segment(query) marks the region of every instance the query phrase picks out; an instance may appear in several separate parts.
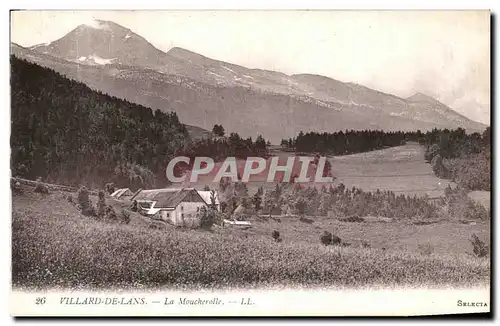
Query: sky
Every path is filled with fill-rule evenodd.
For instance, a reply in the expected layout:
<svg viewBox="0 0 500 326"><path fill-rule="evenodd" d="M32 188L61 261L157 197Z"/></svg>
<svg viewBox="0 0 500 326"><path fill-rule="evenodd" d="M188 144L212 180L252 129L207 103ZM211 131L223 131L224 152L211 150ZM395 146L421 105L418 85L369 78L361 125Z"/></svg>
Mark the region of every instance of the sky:
<svg viewBox="0 0 500 326"><path fill-rule="evenodd" d="M234 11L20 11L11 13L11 41L26 46L50 42L62 37L80 24L91 24L93 19L109 20L126 27L145 38L156 47L165 52L176 45L211 58L249 67L279 71L287 74L308 73L323 75L345 82L352 82L402 97L407 97L419 92L432 96L473 120L490 124L490 13L485 11Z"/></svg>

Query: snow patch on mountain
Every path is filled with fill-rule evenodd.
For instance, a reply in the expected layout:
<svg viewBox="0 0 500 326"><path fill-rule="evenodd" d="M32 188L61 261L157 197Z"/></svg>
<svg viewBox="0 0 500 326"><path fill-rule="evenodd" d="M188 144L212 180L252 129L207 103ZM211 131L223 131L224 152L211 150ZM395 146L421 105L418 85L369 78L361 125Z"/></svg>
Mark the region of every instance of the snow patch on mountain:
<svg viewBox="0 0 500 326"><path fill-rule="evenodd" d="M102 65L110 64L117 58L108 59L102 58L98 56L94 55L90 57L90 59L94 60L95 63Z"/></svg>
<svg viewBox="0 0 500 326"><path fill-rule="evenodd" d="M109 59L102 58L96 55L92 55L88 57L84 56L82 56L77 59L77 61L88 64L93 64L104 65L111 64L117 58L113 58Z"/></svg>
<svg viewBox="0 0 500 326"><path fill-rule="evenodd" d="M89 22L84 24L85 26L90 27L96 29L102 30L106 30L110 31L111 29L111 27L106 23L102 21L97 20L93 20Z"/></svg>
<svg viewBox="0 0 500 326"><path fill-rule="evenodd" d="M39 47L46 46L50 45L50 42L45 42L47 43L43 43L32 46L31 49L33 50Z"/></svg>
<svg viewBox="0 0 500 326"><path fill-rule="evenodd" d="M221 65L222 68L226 70L236 74L237 73L233 70L223 65Z"/></svg>
<svg viewBox="0 0 500 326"><path fill-rule="evenodd" d="M208 73L215 76L220 78L224 78L224 77L218 74L211 71L207 71L207 73Z"/></svg>
<svg viewBox="0 0 500 326"><path fill-rule="evenodd" d="M253 77L248 75L244 75L244 73L242 76L249 79L256 79Z"/></svg>

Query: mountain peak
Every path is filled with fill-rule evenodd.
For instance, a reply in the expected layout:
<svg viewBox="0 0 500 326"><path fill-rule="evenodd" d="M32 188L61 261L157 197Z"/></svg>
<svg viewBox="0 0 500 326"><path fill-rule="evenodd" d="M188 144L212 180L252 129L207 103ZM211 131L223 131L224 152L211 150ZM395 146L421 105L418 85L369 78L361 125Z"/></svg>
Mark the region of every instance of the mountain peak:
<svg viewBox="0 0 500 326"><path fill-rule="evenodd" d="M129 29L111 21L107 21L95 19L84 24L78 26L63 37L49 44L43 44L30 48L39 52L45 53L70 61L77 62L80 64L105 65L109 63L135 66L150 67L164 66L165 53L157 49L145 39Z"/></svg>
<svg viewBox="0 0 500 326"><path fill-rule="evenodd" d="M73 31L73 33L90 33L103 32L117 34L126 34L131 32L131 30L125 27L115 23L111 21L107 21L95 19L91 21L80 25L76 27Z"/></svg>
<svg viewBox="0 0 500 326"><path fill-rule="evenodd" d="M441 103L438 100L430 96L420 92L418 92L413 95L407 98L407 100L414 102L433 102L435 103L437 102Z"/></svg>
<svg viewBox="0 0 500 326"><path fill-rule="evenodd" d="M199 54L189 50L179 47L173 47L166 53L170 56L178 58L201 58L205 58L205 57Z"/></svg>

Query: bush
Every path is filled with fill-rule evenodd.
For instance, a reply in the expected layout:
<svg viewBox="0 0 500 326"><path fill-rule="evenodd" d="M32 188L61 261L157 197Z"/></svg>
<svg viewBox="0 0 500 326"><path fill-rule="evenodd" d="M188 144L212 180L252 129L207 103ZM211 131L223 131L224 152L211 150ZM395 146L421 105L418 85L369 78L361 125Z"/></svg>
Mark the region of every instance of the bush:
<svg viewBox="0 0 500 326"><path fill-rule="evenodd" d="M435 144L432 145L427 147L425 151L424 158L426 161L431 162L434 158L438 154L440 150L439 145Z"/></svg>
<svg viewBox="0 0 500 326"><path fill-rule="evenodd" d="M36 185L34 189L35 194L36 193L47 194L49 193L49 191L48 187L44 184L42 182L40 177L38 177L36 181Z"/></svg>
<svg viewBox="0 0 500 326"><path fill-rule="evenodd" d="M320 238L321 243L325 245L325 246L332 245L340 245L341 243L341 239L338 237L327 231L324 231L323 235Z"/></svg>
<svg viewBox="0 0 500 326"><path fill-rule="evenodd" d="M84 186L83 186L79 189L77 197L78 205L83 215L88 216L95 216L97 215L95 210L90 200L89 193L86 187Z"/></svg>
<svg viewBox="0 0 500 326"><path fill-rule="evenodd" d="M125 209L123 209L122 212L122 222L126 224L129 224L131 219L131 212Z"/></svg>
<svg viewBox="0 0 500 326"><path fill-rule="evenodd" d="M114 183L107 183L105 186L106 192L111 195L111 194L115 192L115 188Z"/></svg>
<svg viewBox="0 0 500 326"><path fill-rule="evenodd" d="M471 190L478 190L491 191L491 153L484 151L478 154L465 157L457 158L450 160L451 170L452 168L451 175L452 180L462 187Z"/></svg>
<svg viewBox="0 0 500 326"><path fill-rule="evenodd" d="M104 191L100 190L98 193L97 212L97 217L102 218L106 217L107 213L106 201L105 200L105 195Z"/></svg>
<svg viewBox="0 0 500 326"><path fill-rule="evenodd" d="M35 188L34 187L34 191L35 193L48 194L49 192L48 188L45 185L41 184L37 184Z"/></svg>
<svg viewBox="0 0 500 326"><path fill-rule="evenodd" d="M114 209L111 205L107 205L105 208L105 213L104 217L108 220L115 221L119 220L118 219L117 215Z"/></svg>
<svg viewBox="0 0 500 326"><path fill-rule="evenodd" d="M23 190L22 190L20 182L16 179L18 178L13 178L15 179L11 179L11 184L10 182L12 192L13 194L17 194L19 195L23 194Z"/></svg>
<svg viewBox="0 0 500 326"><path fill-rule="evenodd" d="M272 236L274 240L274 241L278 242L280 239L280 235L279 231L275 230L274 230L272 234Z"/></svg>
<svg viewBox="0 0 500 326"><path fill-rule="evenodd" d="M464 194L457 194L449 197L449 209L448 211L450 216L457 219L468 220L488 220L490 217L490 213L485 207L468 197Z"/></svg>
<svg viewBox="0 0 500 326"><path fill-rule="evenodd" d="M200 210L200 226L204 229L211 229L211 228L216 221L216 211L212 209L207 209L206 207L202 207Z"/></svg>
<svg viewBox="0 0 500 326"><path fill-rule="evenodd" d="M472 234L470 241L473 247L473 254L477 257L487 257L489 254L489 248L485 243L484 241L480 240L476 234Z"/></svg>

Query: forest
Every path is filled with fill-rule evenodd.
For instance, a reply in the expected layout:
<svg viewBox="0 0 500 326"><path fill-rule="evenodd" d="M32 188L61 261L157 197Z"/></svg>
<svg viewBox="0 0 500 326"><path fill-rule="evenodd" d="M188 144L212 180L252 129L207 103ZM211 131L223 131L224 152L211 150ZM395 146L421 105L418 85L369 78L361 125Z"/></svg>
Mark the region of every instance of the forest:
<svg viewBox="0 0 500 326"><path fill-rule="evenodd" d="M11 163L12 175L32 179L40 177L49 182L78 186L84 184L90 187L101 187L107 182L134 187L150 187L165 180L164 169L171 157L182 148L189 139L185 126L180 122L175 112L167 113L128 102L93 90L81 83L68 79L53 71L11 56Z"/></svg>
<svg viewBox="0 0 500 326"><path fill-rule="evenodd" d="M491 128L487 127L483 134L475 133L467 134L464 129L460 128L453 130L446 129L442 130L435 129L427 133L420 139L420 143L426 147L425 158L432 166L434 173L439 177L451 180L455 182L462 188L469 190L478 190L489 191L491 188Z"/></svg>

